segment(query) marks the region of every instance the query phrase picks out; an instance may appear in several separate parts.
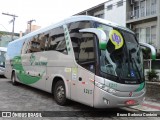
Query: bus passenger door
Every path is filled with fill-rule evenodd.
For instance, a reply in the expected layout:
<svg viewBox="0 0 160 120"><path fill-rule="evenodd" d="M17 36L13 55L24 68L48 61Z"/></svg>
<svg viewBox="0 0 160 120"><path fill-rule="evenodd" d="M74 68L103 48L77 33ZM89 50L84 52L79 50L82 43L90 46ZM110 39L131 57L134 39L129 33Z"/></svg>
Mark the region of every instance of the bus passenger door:
<svg viewBox="0 0 160 120"><path fill-rule="evenodd" d="M79 64L77 68L77 73L76 70L72 69L72 75L71 92L71 97L72 99L84 104L91 106L93 106L93 100L94 90L94 86L95 68L95 55L94 50L95 52L94 45L94 38L95 38L93 34L89 33L83 33L81 39L79 39L79 49L78 56L76 59L77 63ZM74 51L75 53L75 50Z"/></svg>
<svg viewBox="0 0 160 120"><path fill-rule="evenodd" d="M87 105L92 106L93 106L93 102L94 88L94 75L95 77L94 73L91 72L85 69L80 66L78 68L78 75L77 80L78 78L77 83L77 99L79 100L76 100ZM93 67L91 64L90 67ZM88 66L87 64L86 66Z"/></svg>

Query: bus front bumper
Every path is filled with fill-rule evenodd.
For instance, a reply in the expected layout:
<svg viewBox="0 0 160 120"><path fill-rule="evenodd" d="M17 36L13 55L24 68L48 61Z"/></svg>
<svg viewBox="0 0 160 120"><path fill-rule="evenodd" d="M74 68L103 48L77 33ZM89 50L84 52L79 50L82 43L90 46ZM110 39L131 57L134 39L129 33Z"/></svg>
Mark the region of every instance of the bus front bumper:
<svg viewBox="0 0 160 120"><path fill-rule="evenodd" d="M94 107L97 108L106 108L121 107L132 106L142 104L145 98L144 96L146 91L144 88L144 92L140 95L135 97L122 97L116 96L103 90L96 86L95 85L94 98Z"/></svg>

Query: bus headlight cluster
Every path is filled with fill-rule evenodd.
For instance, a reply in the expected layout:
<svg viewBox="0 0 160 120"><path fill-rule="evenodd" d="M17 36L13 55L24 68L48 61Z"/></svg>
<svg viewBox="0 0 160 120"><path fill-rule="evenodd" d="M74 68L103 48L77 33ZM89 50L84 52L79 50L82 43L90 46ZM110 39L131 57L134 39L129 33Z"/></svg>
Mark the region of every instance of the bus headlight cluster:
<svg viewBox="0 0 160 120"><path fill-rule="evenodd" d="M107 86L101 83L95 81L95 85L100 88L112 94L115 94L117 91L114 89L110 88Z"/></svg>

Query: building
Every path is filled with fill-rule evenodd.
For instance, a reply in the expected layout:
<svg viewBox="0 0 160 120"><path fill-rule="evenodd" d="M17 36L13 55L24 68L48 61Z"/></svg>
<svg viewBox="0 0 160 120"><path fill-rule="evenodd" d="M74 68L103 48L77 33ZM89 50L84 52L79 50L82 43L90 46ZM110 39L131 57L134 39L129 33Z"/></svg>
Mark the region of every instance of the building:
<svg viewBox="0 0 160 120"><path fill-rule="evenodd" d="M113 22L117 23L121 25L129 28L133 30L136 34L137 38L139 41L140 42L146 42L153 45L156 48L157 52L160 52L160 0L108 0L108 1L83 11L75 15L89 15L101 18L106 19Z"/></svg>
<svg viewBox="0 0 160 120"><path fill-rule="evenodd" d="M123 26L126 26L126 2L122 0L109 0L105 2L93 7L83 11L75 15L88 15L97 17L105 19L116 23Z"/></svg>
<svg viewBox="0 0 160 120"><path fill-rule="evenodd" d="M106 19L110 21L114 22L125 27L126 27L126 1L127 1L129 0L123 1L125 0L110 0L106 2L105 5L104 19Z"/></svg>
<svg viewBox="0 0 160 120"><path fill-rule="evenodd" d="M97 17L102 18L104 18L104 9L105 11L104 4L106 3L101 3L103 4L100 4L96 6L83 11L75 15L88 15Z"/></svg>
<svg viewBox="0 0 160 120"><path fill-rule="evenodd" d="M41 26L33 25L32 24L30 28L30 24L27 24L27 28L25 33L27 34L41 28Z"/></svg>
<svg viewBox="0 0 160 120"><path fill-rule="evenodd" d="M160 49L160 0L129 0L129 2L127 4L127 12L126 17L127 15L126 24L126 25L132 29L136 34L138 40L142 42L145 42L151 44L156 47L156 48L159 53Z"/></svg>

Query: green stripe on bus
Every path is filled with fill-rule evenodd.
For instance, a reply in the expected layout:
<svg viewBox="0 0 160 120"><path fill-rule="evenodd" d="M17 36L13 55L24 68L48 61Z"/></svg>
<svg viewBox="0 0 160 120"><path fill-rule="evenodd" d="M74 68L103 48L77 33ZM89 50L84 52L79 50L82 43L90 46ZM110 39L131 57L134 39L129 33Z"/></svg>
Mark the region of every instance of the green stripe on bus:
<svg viewBox="0 0 160 120"><path fill-rule="evenodd" d="M27 84L32 84L38 81L42 78L43 74L40 76L35 76L33 77L27 74L23 67L21 57L20 56L16 56L13 60L13 69L17 70L15 71L20 71L16 73L17 77L22 83ZM20 61L18 63L14 61Z"/></svg>
<svg viewBox="0 0 160 120"><path fill-rule="evenodd" d="M135 91L137 92L141 91L144 87L145 86L145 82L144 82L140 84L138 89Z"/></svg>

